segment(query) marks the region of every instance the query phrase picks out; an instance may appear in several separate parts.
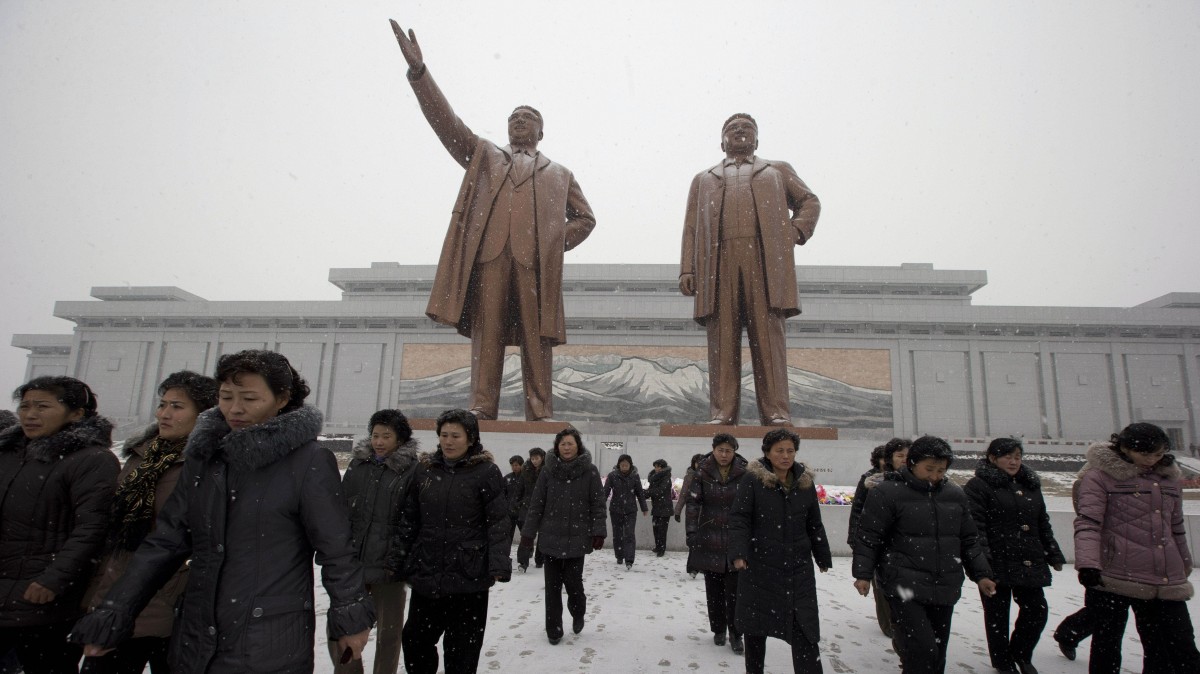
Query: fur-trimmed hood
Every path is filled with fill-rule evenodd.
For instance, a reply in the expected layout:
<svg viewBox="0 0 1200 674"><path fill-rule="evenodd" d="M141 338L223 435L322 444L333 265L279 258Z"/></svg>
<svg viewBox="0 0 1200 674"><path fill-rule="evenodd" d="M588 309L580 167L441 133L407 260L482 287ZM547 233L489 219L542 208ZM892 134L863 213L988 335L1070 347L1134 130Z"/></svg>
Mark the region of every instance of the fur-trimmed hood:
<svg viewBox="0 0 1200 674"><path fill-rule="evenodd" d="M1096 469L1101 470L1118 480L1127 480L1136 477L1141 471L1135 464L1126 460L1116 448L1109 442L1099 442L1091 445L1086 453L1087 461L1080 471L1080 477L1086 471ZM1166 479L1182 479L1182 472L1177 464L1173 455L1168 453L1150 470Z"/></svg>
<svg viewBox="0 0 1200 674"><path fill-rule="evenodd" d="M419 443L415 437L401 444L383 460L384 465L395 472L402 475L418 461ZM360 439L355 445L352 451L352 458L371 462L374 453L369 437Z"/></svg>
<svg viewBox="0 0 1200 674"><path fill-rule="evenodd" d="M127 439L124 443L121 453L122 458L127 459L135 454L144 458L144 452L141 447L157 438L159 434L158 423L152 423L135 435Z"/></svg>
<svg viewBox="0 0 1200 674"><path fill-rule="evenodd" d="M555 447L546 456L543 468L549 471L557 479L576 479L590 472L593 465L592 456L588 450L581 449L576 457L570 461L562 461L558 456L558 451Z"/></svg>
<svg viewBox="0 0 1200 674"><path fill-rule="evenodd" d="M207 461L221 456L233 471L250 472L267 466L281 459L309 441L314 441L322 428L323 416L316 407L304 406L253 426L235 431L229 426L219 408L212 408L200 414L184 452L185 456Z"/></svg>
<svg viewBox="0 0 1200 674"><path fill-rule="evenodd" d="M47 464L67 454L95 445L111 446L113 425L111 421L101 415L95 415L67 425L48 437L26 441L23 430L19 424L11 426L0 432L0 451L13 451L25 444L29 456Z"/></svg>
<svg viewBox="0 0 1200 674"><path fill-rule="evenodd" d="M773 467L769 464L769 460L765 458L749 462L746 469L747 473L759 480L768 488L779 486L779 478L775 475ZM796 461L790 470L793 477L793 484L800 489L806 489L812 487L814 483L814 475L805 464Z"/></svg>
<svg viewBox="0 0 1200 674"><path fill-rule="evenodd" d="M1010 476L986 458L980 459L975 471L975 475L992 487L1003 487L1014 481L1023 487L1032 490L1040 490L1041 485L1040 478L1035 471L1022 464L1015 476Z"/></svg>
<svg viewBox="0 0 1200 674"><path fill-rule="evenodd" d="M485 463L495 463L493 455L487 450L481 447L477 450L473 451L469 450L466 457L453 465L461 465L467 467ZM452 465L445 458L440 447L432 452L421 452L418 456L418 460L422 466L427 468L436 463L448 466Z"/></svg>
<svg viewBox="0 0 1200 674"><path fill-rule="evenodd" d="M658 482L665 481L671 481L671 470L669 466L659 471L651 471L648 475L647 480L653 485Z"/></svg>
<svg viewBox="0 0 1200 674"><path fill-rule="evenodd" d="M899 475L894 471L877 471L866 476L863 482L865 488L869 490L874 488L886 480L889 474Z"/></svg>

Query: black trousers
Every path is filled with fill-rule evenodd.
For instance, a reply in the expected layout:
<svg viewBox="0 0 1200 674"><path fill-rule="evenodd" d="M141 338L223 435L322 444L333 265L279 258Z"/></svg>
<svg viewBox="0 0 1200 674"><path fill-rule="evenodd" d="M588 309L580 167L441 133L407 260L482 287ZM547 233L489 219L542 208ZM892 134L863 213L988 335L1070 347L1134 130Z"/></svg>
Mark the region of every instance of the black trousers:
<svg viewBox="0 0 1200 674"><path fill-rule="evenodd" d="M1063 619L1054 632L1054 638L1059 642L1076 648L1081 641L1091 636L1094 630L1090 615L1086 605L1079 610Z"/></svg>
<svg viewBox="0 0 1200 674"><path fill-rule="evenodd" d="M511 547L515 534L522 528L520 524L515 516L510 518L510 534L509 538Z"/></svg>
<svg viewBox="0 0 1200 674"><path fill-rule="evenodd" d="M562 590L565 585L567 596L567 608L572 617L583 617L586 611L587 601L582 578L585 557L562 559L546 556L544 573L546 628L548 637L558 638L564 635L562 612Z"/></svg>
<svg viewBox="0 0 1200 674"><path fill-rule="evenodd" d="M435 674L438 670L438 641L443 638L445 674L466 674L476 672L486 626L488 603L488 590L480 592L448 595L438 598L427 597L416 592L411 593L409 615L402 632L404 666L409 674Z"/></svg>
<svg viewBox="0 0 1200 674"><path fill-rule="evenodd" d="M1200 653L1197 649L1194 632L1186 602L1155 599L1146 600L1134 599L1088 587L1085 596L1086 608L1093 621L1094 631L1092 638L1089 665L1089 674L1116 674L1121 669L1122 643L1130 609L1133 610L1136 625L1143 647L1143 672L1157 674L1195 674L1200 671Z"/></svg>
<svg viewBox="0 0 1200 674"><path fill-rule="evenodd" d="M791 647L793 670L795 674L822 674L823 670L818 645L808 640L804 635L799 625L797 624L792 627L794 636ZM766 643L767 637L747 634L745 638L745 665L747 674L763 674L764 670Z"/></svg>
<svg viewBox="0 0 1200 674"><path fill-rule="evenodd" d="M1013 669L1016 662L1030 662L1035 648L1048 619L1048 607L1042 587L1021 587L997 584L995 596L988 597L981 590L980 595L984 614L985 630L992 666L997 669ZM1019 606L1019 612L1010 636L1009 630L1010 607L1013 600Z"/></svg>
<svg viewBox="0 0 1200 674"><path fill-rule="evenodd" d="M666 548L667 534L670 517L665 517L652 516L652 525L655 544L654 550L656 554L658 553L665 552Z"/></svg>
<svg viewBox="0 0 1200 674"><path fill-rule="evenodd" d="M541 551L537 546L536 535L534 537L535 541L533 549L518 546L518 565L524 567L528 567L532 555L535 564L539 566L543 565L545 557Z"/></svg>
<svg viewBox="0 0 1200 674"><path fill-rule="evenodd" d="M0 654L15 650L19 661L26 674L77 674L80 660L82 656L82 646L66 643L66 636L74 626L75 620L47 625L24 627L0 627Z"/></svg>
<svg viewBox="0 0 1200 674"><path fill-rule="evenodd" d="M954 605L928 605L888 597L894 629L893 641L901 660L901 671L905 674L942 674L945 670L948 642Z"/></svg>
<svg viewBox="0 0 1200 674"><path fill-rule="evenodd" d="M704 572L708 616L711 630L714 634L724 634L728 628L730 636L736 636L740 634L735 625L738 576L737 570L724 573Z"/></svg>
<svg viewBox="0 0 1200 674"><path fill-rule="evenodd" d="M142 637L128 639L115 650L103 656L85 658L80 671L84 674L142 674L148 663L152 674L170 674L170 668L168 663L169 639L157 637Z"/></svg>
<svg viewBox="0 0 1200 674"><path fill-rule="evenodd" d="M637 511L626 513L609 512L613 527L613 548L617 561L634 562L636 548L635 529L637 518Z"/></svg>

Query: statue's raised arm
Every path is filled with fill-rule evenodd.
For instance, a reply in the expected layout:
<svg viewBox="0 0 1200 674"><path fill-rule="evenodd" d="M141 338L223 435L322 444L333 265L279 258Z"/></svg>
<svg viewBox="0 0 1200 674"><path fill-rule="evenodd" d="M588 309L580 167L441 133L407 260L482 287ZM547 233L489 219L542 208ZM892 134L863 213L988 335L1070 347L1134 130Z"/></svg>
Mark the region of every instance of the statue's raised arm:
<svg viewBox="0 0 1200 674"><path fill-rule="evenodd" d="M468 166L479 139L455 114L447 99L429 74L423 58L422 51L413 30L405 31L396 21L389 19L401 51L409 67L407 75L422 111L433 130L454 159L464 168Z"/></svg>

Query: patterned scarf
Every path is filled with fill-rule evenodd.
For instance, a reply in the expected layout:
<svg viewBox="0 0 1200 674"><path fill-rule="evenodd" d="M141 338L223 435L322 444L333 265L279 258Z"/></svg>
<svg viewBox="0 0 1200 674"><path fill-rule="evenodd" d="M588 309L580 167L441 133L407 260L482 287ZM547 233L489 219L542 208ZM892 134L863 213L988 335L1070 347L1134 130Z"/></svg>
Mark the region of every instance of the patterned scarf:
<svg viewBox="0 0 1200 674"><path fill-rule="evenodd" d="M159 479L178 460L186 445L187 437L169 441L157 436L148 446L143 461L129 473L118 488L114 500L112 524L109 536L109 548L119 547L131 551L136 549L152 528L155 518L155 494Z"/></svg>

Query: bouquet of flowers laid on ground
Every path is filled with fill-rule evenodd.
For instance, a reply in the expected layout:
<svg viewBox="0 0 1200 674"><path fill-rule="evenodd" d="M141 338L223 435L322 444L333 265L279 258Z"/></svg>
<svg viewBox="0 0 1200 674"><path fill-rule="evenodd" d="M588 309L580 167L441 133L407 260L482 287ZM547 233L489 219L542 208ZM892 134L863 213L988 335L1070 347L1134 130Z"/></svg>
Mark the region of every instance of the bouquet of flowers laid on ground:
<svg viewBox="0 0 1200 674"><path fill-rule="evenodd" d="M817 484L816 489L819 503L823 505L850 505L853 500L853 496L850 492L837 488L828 489L823 485Z"/></svg>

